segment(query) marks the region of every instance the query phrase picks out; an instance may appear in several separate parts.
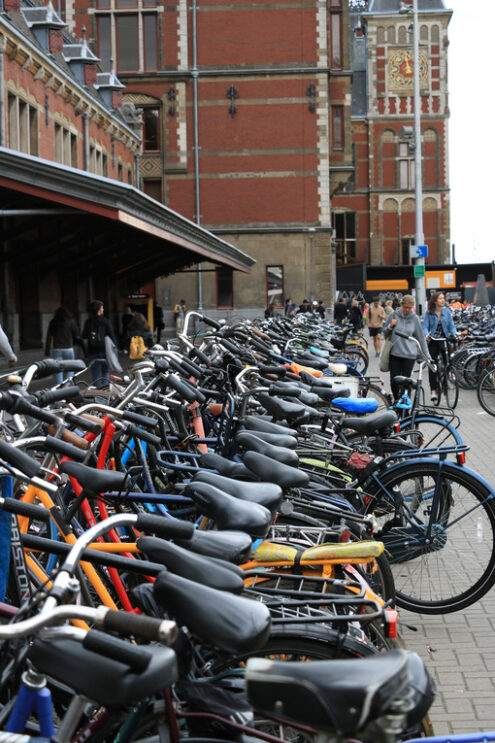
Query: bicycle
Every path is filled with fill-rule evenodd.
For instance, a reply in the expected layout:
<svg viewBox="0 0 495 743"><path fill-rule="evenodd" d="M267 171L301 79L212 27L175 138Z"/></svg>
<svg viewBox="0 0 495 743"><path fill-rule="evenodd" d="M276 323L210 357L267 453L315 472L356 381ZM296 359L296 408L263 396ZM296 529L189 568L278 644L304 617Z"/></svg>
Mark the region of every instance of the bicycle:
<svg viewBox="0 0 495 743"><path fill-rule="evenodd" d="M456 369L450 361L450 354L449 343L453 340L445 337L435 337L435 342L441 343L441 348L436 362L437 369L436 373L437 377L437 397L432 399L432 405L439 407L441 400L442 394L448 407L453 410L457 405L459 394L459 386Z"/></svg>

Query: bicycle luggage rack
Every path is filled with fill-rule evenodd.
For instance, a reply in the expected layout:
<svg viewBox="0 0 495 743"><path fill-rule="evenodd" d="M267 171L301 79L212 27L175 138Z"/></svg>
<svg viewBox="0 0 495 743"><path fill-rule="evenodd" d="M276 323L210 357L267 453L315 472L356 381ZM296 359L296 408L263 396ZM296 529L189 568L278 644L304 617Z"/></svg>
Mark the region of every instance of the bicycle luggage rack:
<svg viewBox="0 0 495 743"><path fill-rule="evenodd" d="M246 570L245 581L253 578L253 582L245 587L244 592L266 604L272 616L272 624L285 624L324 623L328 625L381 620L387 625L395 621L395 612L391 611L389 617L389 610L366 596L366 586L357 581L307 576L300 576L288 573L273 573L264 569ZM271 585L264 585L269 580Z"/></svg>
<svg viewBox="0 0 495 743"><path fill-rule="evenodd" d="M389 454L381 460L380 464L383 464L395 459L415 458L436 455L441 459L446 459L448 454L459 454L463 452L467 452L470 448L468 445L462 444L464 445L456 445L440 447L411 449L403 450Z"/></svg>

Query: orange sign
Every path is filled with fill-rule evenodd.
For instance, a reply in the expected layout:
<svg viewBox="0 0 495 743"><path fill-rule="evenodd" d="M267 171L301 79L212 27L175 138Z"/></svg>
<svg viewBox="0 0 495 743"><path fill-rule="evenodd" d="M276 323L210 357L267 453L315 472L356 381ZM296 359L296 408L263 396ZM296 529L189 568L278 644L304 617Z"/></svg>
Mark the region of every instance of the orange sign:
<svg viewBox="0 0 495 743"><path fill-rule="evenodd" d="M456 273L455 269L450 269L445 271L440 270L432 271L427 270L425 275L426 287L428 289L441 289L456 288Z"/></svg>

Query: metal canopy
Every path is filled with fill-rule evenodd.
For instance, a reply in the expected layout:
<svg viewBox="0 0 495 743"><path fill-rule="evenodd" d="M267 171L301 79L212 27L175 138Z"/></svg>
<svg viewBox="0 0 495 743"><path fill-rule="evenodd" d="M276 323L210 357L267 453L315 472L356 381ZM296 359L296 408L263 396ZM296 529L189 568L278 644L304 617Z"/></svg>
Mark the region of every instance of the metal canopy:
<svg viewBox="0 0 495 743"><path fill-rule="evenodd" d="M256 262L251 257L129 185L5 149L0 147L0 223L2 231L3 257L15 269L35 264L42 270L56 266L58 270L74 271L81 277L104 272L108 278L132 277L134 283L143 283L205 260L246 272Z"/></svg>

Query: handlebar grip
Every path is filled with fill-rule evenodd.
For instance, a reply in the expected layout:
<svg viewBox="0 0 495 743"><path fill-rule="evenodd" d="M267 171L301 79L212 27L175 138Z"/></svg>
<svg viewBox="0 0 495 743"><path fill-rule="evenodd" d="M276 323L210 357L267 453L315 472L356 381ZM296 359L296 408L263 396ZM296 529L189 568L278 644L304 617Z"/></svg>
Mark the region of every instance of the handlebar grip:
<svg viewBox="0 0 495 743"><path fill-rule="evenodd" d="M86 366L85 362L78 360L65 360L45 359L36 363L37 369L34 377L40 379L62 371L73 371L77 372L85 370Z"/></svg>
<svg viewBox="0 0 495 743"><path fill-rule="evenodd" d="M32 404L23 397L15 395L9 395L10 399L10 403L5 409L12 413L17 413L24 414L46 423L60 423L59 418L54 414L44 410L37 406ZM3 393L2 398L7 399L8 393Z"/></svg>
<svg viewBox="0 0 495 743"><path fill-rule="evenodd" d="M196 363L189 359L184 357L181 362L182 369L186 371L187 374L191 376L198 377L202 376L204 372Z"/></svg>
<svg viewBox="0 0 495 743"><path fill-rule="evenodd" d="M35 477L40 471L41 465L29 455L0 439L0 458L22 472L29 477Z"/></svg>
<svg viewBox="0 0 495 743"><path fill-rule="evenodd" d="M204 323L218 330L222 327L220 324L214 320L203 315L202 314L202 319Z"/></svg>
<svg viewBox="0 0 495 743"><path fill-rule="evenodd" d="M126 428L127 433L133 437L140 439L156 447L158 447L161 443L161 438L151 433L140 428L133 423L129 423Z"/></svg>
<svg viewBox="0 0 495 743"><path fill-rule="evenodd" d="M169 362L164 358L157 358L154 362L156 370L160 373L163 373L168 371L170 367Z"/></svg>
<svg viewBox="0 0 495 743"><path fill-rule="evenodd" d="M77 415L72 413L66 413L64 417L65 422L76 427L94 434L99 434L102 429L103 421L100 423L95 422L94 420L90 420L82 416Z"/></svg>
<svg viewBox="0 0 495 743"><path fill-rule="evenodd" d="M44 444L44 448L51 452L57 453L79 462L83 462L86 457L86 451L61 440L50 435L48 435L45 440Z"/></svg>
<svg viewBox="0 0 495 743"><path fill-rule="evenodd" d="M138 615L123 611L109 610L106 614L103 623L103 628L109 631L113 631L126 636L133 635L152 642L165 642L170 645L175 639L177 635L177 627L174 622L157 618L150 617L146 615Z"/></svg>
<svg viewBox="0 0 495 743"><path fill-rule="evenodd" d="M40 407L44 407L60 400L68 400L81 397L81 393L79 387L75 386L68 387L56 390L42 390L34 393Z"/></svg>
<svg viewBox="0 0 495 743"><path fill-rule="evenodd" d="M144 671L148 666L152 658L152 653L141 646L136 646L118 638L108 635L97 630L90 630L86 635L82 643L85 648L127 665L133 670L139 673Z"/></svg>
<svg viewBox="0 0 495 743"><path fill-rule="evenodd" d="M158 516L151 514L139 513L137 519L136 528L149 533L154 533L164 538L175 539L173 538L189 539L193 536L195 529L192 523L175 519L170 519L162 516Z"/></svg>
<svg viewBox="0 0 495 743"><path fill-rule="evenodd" d="M158 425L158 420L129 410L125 410L122 417L125 420L146 427L153 428Z"/></svg>
<svg viewBox="0 0 495 743"><path fill-rule="evenodd" d="M193 357L195 357L200 361L207 366L211 365L210 364L210 361L208 357L203 352L196 348L192 348L189 353L189 357L195 356Z"/></svg>
<svg viewBox="0 0 495 743"><path fill-rule="evenodd" d="M197 401L203 403L205 399L201 392L184 380L182 380L174 374L172 374L167 377L166 381L167 385L171 387L175 390L187 401L191 403Z"/></svg>
<svg viewBox="0 0 495 743"><path fill-rule="evenodd" d="M219 340L220 344L237 356L242 354L242 350L238 345L233 343L227 339L225 338L220 338Z"/></svg>
<svg viewBox="0 0 495 743"><path fill-rule="evenodd" d="M50 518L50 512L45 507L23 502L12 498L0 498L0 509L9 513L13 513L39 521L49 522Z"/></svg>

